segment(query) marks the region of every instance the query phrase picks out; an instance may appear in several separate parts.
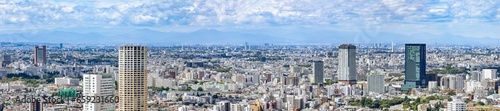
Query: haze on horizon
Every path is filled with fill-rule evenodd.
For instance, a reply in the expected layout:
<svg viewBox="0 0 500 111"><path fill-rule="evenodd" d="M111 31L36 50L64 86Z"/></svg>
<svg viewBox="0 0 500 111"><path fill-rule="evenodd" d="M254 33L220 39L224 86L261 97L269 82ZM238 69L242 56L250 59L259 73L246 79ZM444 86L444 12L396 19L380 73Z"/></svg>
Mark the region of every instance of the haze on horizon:
<svg viewBox="0 0 500 111"><path fill-rule="evenodd" d="M166 42L170 44L189 43L206 43L210 44L225 43L241 44L242 42L265 43L366 43L415 42L461 44L473 43L482 44L498 44L492 41L500 41L500 21L500 1L428 0L352 0L323 1L315 0L232 0L210 1L188 0L171 0L167 1L147 0L140 1L124 0L76 0L72 1L56 0L7 0L0 2L0 36L4 42L58 42L93 43L97 41L101 43L128 43L132 42L147 43L162 43ZM126 40L116 40L126 38Z"/></svg>

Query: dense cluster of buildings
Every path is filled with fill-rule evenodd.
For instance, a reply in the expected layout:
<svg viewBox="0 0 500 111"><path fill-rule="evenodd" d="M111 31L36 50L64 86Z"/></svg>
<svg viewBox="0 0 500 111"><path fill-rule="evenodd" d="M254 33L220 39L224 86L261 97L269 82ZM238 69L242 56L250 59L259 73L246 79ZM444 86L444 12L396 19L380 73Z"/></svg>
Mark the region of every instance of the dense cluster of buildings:
<svg viewBox="0 0 500 111"><path fill-rule="evenodd" d="M500 109L496 106L500 99L500 81L497 74L499 51L495 48L485 47L439 46L428 47L424 44L407 44L397 47L379 44L371 45L362 45L344 44L332 46L288 46L284 45L244 46L174 46L170 47L140 46L87 46L69 45L64 48L51 48L51 45L37 46L32 50L32 43L24 46L3 44L0 73L2 80L0 84L0 93L5 102L0 104L4 109L11 110L29 109L34 111L45 110L83 110L87 111L128 110L211 111L271 111L290 110L321 111L344 110L422 110L441 109L452 111ZM89 102L69 101L50 103L37 102L21 103L11 99L21 95L33 96L37 98L50 97L58 97L79 98L78 93L85 97L115 97L119 102ZM355 101L365 100L378 101L379 105L359 105ZM383 105L381 101L395 100L400 98L406 98L397 104ZM431 99L435 97L445 97L450 99Z"/></svg>

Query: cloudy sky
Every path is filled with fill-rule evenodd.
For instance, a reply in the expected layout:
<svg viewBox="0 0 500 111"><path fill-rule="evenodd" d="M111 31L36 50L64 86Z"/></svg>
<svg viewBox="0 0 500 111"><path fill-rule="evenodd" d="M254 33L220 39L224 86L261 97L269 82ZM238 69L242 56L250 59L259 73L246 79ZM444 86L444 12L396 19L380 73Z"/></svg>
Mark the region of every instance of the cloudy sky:
<svg viewBox="0 0 500 111"><path fill-rule="evenodd" d="M340 31L348 31L389 32L401 34L429 33L438 34L444 33L470 37L485 37L500 38L500 1L496 0L367 0L143 0L139 1L123 0L0 0L0 32L10 32L36 29L51 30L69 28L92 27L115 27L146 28L165 32L175 31L179 32L193 31L201 29L234 30L247 30L291 29L298 30L305 28L330 29Z"/></svg>

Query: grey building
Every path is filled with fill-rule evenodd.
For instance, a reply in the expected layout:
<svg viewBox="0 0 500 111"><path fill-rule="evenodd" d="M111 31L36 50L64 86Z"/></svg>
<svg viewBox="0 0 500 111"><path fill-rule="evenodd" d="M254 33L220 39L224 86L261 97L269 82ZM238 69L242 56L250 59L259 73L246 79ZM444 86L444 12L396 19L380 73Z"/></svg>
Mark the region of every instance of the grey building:
<svg viewBox="0 0 500 111"><path fill-rule="evenodd" d="M368 91L371 92L378 93L382 94L385 93L385 88L384 83L385 85L384 77L386 76L377 74L371 74L373 75L369 75L367 79L368 81Z"/></svg>
<svg viewBox="0 0 500 111"><path fill-rule="evenodd" d="M10 55L5 54L0 56L1 67L5 67L12 62L11 57Z"/></svg>
<svg viewBox="0 0 500 111"><path fill-rule="evenodd" d="M309 79L311 79L311 83L323 83L324 73L323 65L323 61L313 61L313 73L311 78Z"/></svg>
<svg viewBox="0 0 500 111"><path fill-rule="evenodd" d="M346 84L356 84L357 80L356 61L356 46L355 46L351 44L343 44L339 46L339 53L338 57L339 57L338 76L338 81L343 83Z"/></svg>

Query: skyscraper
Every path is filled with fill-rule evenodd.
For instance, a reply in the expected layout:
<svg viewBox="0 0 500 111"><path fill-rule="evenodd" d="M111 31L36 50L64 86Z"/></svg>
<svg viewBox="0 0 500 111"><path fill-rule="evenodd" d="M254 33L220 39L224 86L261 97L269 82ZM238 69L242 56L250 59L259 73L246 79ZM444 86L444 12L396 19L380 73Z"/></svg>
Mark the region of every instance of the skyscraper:
<svg viewBox="0 0 500 111"><path fill-rule="evenodd" d="M120 111L147 111L147 89L148 91L147 84L147 59L148 51L147 47L143 46L120 46L119 49L119 63L118 65L119 69L118 94L119 98L118 109Z"/></svg>
<svg viewBox="0 0 500 111"><path fill-rule="evenodd" d="M367 79L368 81L368 91L371 92L382 94L385 93L384 84L385 80L384 82L384 75L372 74L373 75L369 75Z"/></svg>
<svg viewBox="0 0 500 111"><path fill-rule="evenodd" d="M114 99L117 99L113 97L114 92L114 79L113 74L84 74L83 77L83 96L98 97L111 97ZM88 111L103 111L114 110L115 108L114 103L108 102L105 102L101 103L84 103L83 106L83 110Z"/></svg>
<svg viewBox="0 0 500 111"><path fill-rule="evenodd" d="M405 47L405 76L404 85L401 90L410 90L413 88L426 88L427 86L426 73L426 45L424 44L406 44Z"/></svg>
<svg viewBox="0 0 500 111"><path fill-rule="evenodd" d="M311 83L323 83L324 70L323 69L323 61L313 61L313 72L311 80Z"/></svg>
<svg viewBox="0 0 500 111"><path fill-rule="evenodd" d="M351 44L343 44L339 46L339 56L338 77L339 82L341 82L345 84L356 84L357 80L356 67L356 46L355 46Z"/></svg>
<svg viewBox="0 0 500 111"><path fill-rule="evenodd" d="M38 66L45 65L47 60L46 59L46 46L44 45L40 47L36 46L35 45L34 52L34 63L32 63L36 66Z"/></svg>
<svg viewBox="0 0 500 111"><path fill-rule="evenodd" d="M0 56L0 61L1 67L5 67L12 62L11 57L10 55L6 54Z"/></svg>

